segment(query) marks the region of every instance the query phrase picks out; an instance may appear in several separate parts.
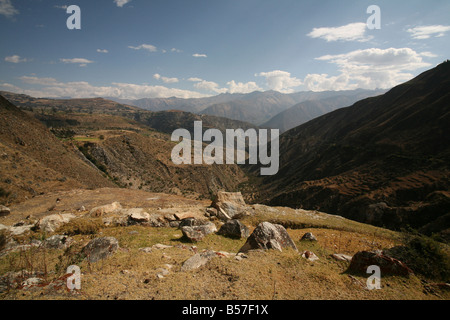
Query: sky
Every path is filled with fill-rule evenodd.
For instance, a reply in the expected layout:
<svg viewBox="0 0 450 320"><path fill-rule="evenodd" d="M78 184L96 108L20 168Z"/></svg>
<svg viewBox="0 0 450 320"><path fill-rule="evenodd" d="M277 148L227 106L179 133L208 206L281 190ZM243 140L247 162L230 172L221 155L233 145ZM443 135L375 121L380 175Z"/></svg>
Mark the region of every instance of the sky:
<svg viewBox="0 0 450 320"><path fill-rule="evenodd" d="M415 1L347 0L338 1L262 0L85 0L56 1L50 0L0 0L0 90L27 94L35 97L68 98L108 97L128 99L177 97L182 98L197 98L226 93L245 93L270 90L283 92L366 89L387 89L406 81L448 59L450 51L450 0ZM79 20L73 11L67 12L67 8L74 4L80 9ZM68 29L68 22L79 22L80 29ZM379 7L379 16L368 10L371 5Z"/></svg>

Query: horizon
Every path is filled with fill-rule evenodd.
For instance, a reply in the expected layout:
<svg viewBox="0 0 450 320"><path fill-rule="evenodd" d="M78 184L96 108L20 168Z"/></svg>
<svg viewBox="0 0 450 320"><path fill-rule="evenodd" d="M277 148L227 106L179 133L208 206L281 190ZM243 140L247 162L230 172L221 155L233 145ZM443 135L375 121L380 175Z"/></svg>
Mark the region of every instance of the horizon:
<svg viewBox="0 0 450 320"><path fill-rule="evenodd" d="M68 30L67 23L73 15L66 12L69 3L54 0L43 3L30 0L0 0L0 34L7 45L0 47L0 90L37 97L56 99L102 98L132 100L148 98L179 98L183 99L209 97L225 94L275 91L282 93L388 89L405 82L436 66L448 57L450 27L446 13L450 11L450 3L443 1L412 1L407 5L385 1L349 1L345 3L314 2L257 0L217 2L171 0L162 2L130 0L75 1L80 9L80 30ZM369 29L369 21L372 15L368 10L373 3L380 8L380 29Z"/></svg>

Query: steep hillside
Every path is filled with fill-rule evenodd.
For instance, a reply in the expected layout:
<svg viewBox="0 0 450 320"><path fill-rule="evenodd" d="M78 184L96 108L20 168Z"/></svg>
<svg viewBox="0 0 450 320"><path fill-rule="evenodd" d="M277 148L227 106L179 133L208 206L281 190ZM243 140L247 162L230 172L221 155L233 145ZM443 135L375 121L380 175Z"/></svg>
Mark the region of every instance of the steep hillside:
<svg viewBox="0 0 450 320"><path fill-rule="evenodd" d="M327 113L343 107L349 106L362 99L384 93L384 91L379 91L357 90L354 95L339 95L329 98L317 100L311 100L305 101L293 106L286 110L281 112L261 126L264 127L279 129L281 134L282 133L309 121L315 118Z"/></svg>
<svg viewBox="0 0 450 320"><path fill-rule="evenodd" d="M0 202L5 203L17 202L29 197L48 192L82 187L86 188L113 187L116 186L105 177L96 167L91 164L69 143L65 144L59 140L42 124L22 111L0 96L0 192Z"/></svg>
<svg viewBox="0 0 450 320"><path fill-rule="evenodd" d="M271 204L280 204L298 207L318 209L360 221L395 228L410 226L424 230L428 233L442 231L448 235L450 224L450 178L449 174L450 152L450 63L446 62L391 90L384 95L363 100L350 107L337 110L315 119L283 134L280 140L280 169L277 175L265 178L261 185L264 191L260 194L260 198Z"/></svg>

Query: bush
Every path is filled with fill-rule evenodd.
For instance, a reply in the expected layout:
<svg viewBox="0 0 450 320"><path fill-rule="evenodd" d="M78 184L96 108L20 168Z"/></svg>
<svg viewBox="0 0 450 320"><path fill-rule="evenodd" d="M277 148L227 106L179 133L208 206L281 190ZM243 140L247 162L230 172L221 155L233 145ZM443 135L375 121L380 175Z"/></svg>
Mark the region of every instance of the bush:
<svg viewBox="0 0 450 320"><path fill-rule="evenodd" d="M101 228L105 227L104 226L101 219L83 218L74 219L57 230L58 233L62 233L66 235L72 236L77 235L90 235L97 234Z"/></svg>
<svg viewBox="0 0 450 320"><path fill-rule="evenodd" d="M416 274L420 274L430 279L447 282L450 280L450 255L443 250L443 244L421 234L409 232L405 234L404 242L405 246L395 247L386 251L389 255L407 264Z"/></svg>

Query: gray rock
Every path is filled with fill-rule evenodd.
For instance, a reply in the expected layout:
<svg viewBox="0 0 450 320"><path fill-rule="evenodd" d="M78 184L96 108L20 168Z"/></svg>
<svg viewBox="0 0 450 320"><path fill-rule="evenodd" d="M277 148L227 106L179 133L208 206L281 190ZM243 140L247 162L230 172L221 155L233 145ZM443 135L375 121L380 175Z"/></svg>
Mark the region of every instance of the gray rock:
<svg viewBox="0 0 450 320"><path fill-rule="evenodd" d="M303 251L301 255L304 258L310 261L315 261L320 259L312 252L307 250L305 251Z"/></svg>
<svg viewBox="0 0 450 320"><path fill-rule="evenodd" d="M36 225L37 228L45 232L50 233L54 232L60 227L67 223L71 220L75 218L76 216L72 214L54 214L45 217L39 220Z"/></svg>
<svg viewBox="0 0 450 320"><path fill-rule="evenodd" d="M207 222L207 223L201 225L195 226L185 226L181 227L181 230L184 236L190 240L195 242L200 241L206 236L213 233L217 231L215 224L211 222Z"/></svg>
<svg viewBox="0 0 450 320"><path fill-rule="evenodd" d="M134 208L132 209L128 209L122 210L122 214L123 213L128 216L129 222L129 224L144 224L149 222L150 220L150 215L141 208Z"/></svg>
<svg viewBox="0 0 450 320"><path fill-rule="evenodd" d="M296 251L298 251L296 246L284 227L280 225L274 224L267 222L262 222L257 226L244 245L239 251L244 253L250 250L265 249L263 250L271 249L275 249L280 251L284 248L292 248Z"/></svg>
<svg viewBox="0 0 450 320"><path fill-rule="evenodd" d="M241 238L247 238L250 236L250 232L248 228L238 220L234 219L228 221L223 225L222 226L218 232L219 235L222 235L227 237L240 239Z"/></svg>
<svg viewBox="0 0 450 320"><path fill-rule="evenodd" d="M317 239L312 233L308 232L309 233L306 233L302 236L301 241L317 241Z"/></svg>
<svg viewBox="0 0 450 320"><path fill-rule="evenodd" d="M100 260L104 259L108 257L116 251L119 247L118 240L113 237L103 237L101 238L97 238L91 241L84 247L82 251L85 256L89 262L96 262Z"/></svg>
<svg viewBox="0 0 450 320"><path fill-rule="evenodd" d="M32 225L23 225L25 226L11 227L8 230L10 234L10 235L14 236L18 236L26 233L30 231L34 226Z"/></svg>
<svg viewBox="0 0 450 320"><path fill-rule="evenodd" d="M239 192L224 192L220 191L222 192L218 192L215 199L211 205L213 207L217 210L216 216L225 221L232 219L237 219L246 215L248 215L248 208L246 205L241 193Z"/></svg>
<svg viewBox="0 0 450 320"><path fill-rule="evenodd" d="M71 237L63 235L55 235L43 241L42 246L46 248L55 249L65 249L69 247L73 242L73 240Z"/></svg>
<svg viewBox="0 0 450 320"><path fill-rule="evenodd" d="M11 212L11 210L9 208L2 205L0 205L0 216L8 216Z"/></svg>
<svg viewBox="0 0 450 320"><path fill-rule="evenodd" d="M206 264L213 258L217 256L215 252L210 250L205 252L196 254L184 262L181 268L181 271L188 271L196 269Z"/></svg>

